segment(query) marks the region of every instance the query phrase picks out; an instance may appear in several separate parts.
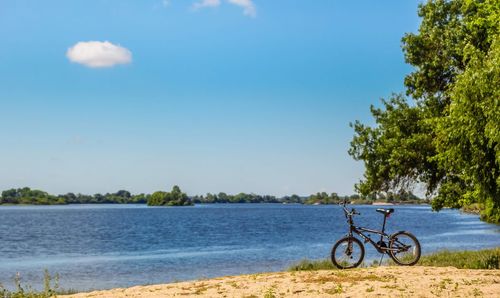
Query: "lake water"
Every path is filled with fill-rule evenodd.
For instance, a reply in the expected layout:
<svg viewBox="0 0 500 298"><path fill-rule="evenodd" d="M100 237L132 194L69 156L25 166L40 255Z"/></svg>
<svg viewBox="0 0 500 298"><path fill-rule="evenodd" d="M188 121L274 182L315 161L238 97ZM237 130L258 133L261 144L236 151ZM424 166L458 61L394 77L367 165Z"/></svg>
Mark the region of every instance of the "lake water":
<svg viewBox="0 0 500 298"><path fill-rule="evenodd" d="M347 232L347 226L340 206L316 206L269 204L214 204L189 207L149 207L142 205L4 206L0 208L0 283L11 288L16 271L20 273L23 283L40 287L44 268L60 275L60 285L64 288L71 288L79 290L100 289L230 275L282 270L302 259L319 259L328 258L332 244ZM424 254L443 249L478 249L500 246L500 226L483 223L477 217L446 209L438 213L432 212L428 206L393 206L397 210L388 221L387 231L409 230L417 236L421 243ZM376 206L354 206L362 215L355 218L356 224L380 229L383 216L375 211ZM371 246L367 246L367 259L373 259L379 256Z"/></svg>

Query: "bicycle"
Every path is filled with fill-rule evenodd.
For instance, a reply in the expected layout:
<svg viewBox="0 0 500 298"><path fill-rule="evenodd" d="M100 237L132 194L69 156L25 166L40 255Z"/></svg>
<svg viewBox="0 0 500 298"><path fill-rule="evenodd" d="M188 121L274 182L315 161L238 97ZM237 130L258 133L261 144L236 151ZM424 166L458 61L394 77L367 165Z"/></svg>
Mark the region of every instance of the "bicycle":
<svg viewBox="0 0 500 298"><path fill-rule="evenodd" d="M385 228L387 219L394 212L394 208L386 209L378 208L376 211L384 215L382 230L374 230L363 227L355 226L353 220L353 215L362 215L353 208L349 211L346 207L345 199L341 204L346 218L349 225L349 234L337 241L332 248L331 255L331 261L338 269L351 269L359 266L364 258L365 252L365 248L362 242L352 234L355 233L361 237L365 243L370 243L381 254L383 259L384 254L388 254L396 264L406 266L411 266L416 264L420 258L421 254L421 250L420 243L414 235L406 231L399 231L393 234L389 235L385 233ZM376 242L362 232L380 235L380 240Z"/></svg>

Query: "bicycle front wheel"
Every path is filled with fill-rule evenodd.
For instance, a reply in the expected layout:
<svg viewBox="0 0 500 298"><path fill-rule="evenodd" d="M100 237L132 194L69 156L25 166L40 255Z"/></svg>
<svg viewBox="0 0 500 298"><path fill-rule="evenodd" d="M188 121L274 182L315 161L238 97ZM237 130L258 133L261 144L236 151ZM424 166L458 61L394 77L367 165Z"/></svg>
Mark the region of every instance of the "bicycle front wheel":
<svg viewBox="0 0 500 298"><path fill-rule="evenodd" d="M337 268L342 269L347 269L354 268L360 265L364 258L365 250L363 245L359 239L352 237L344 237L335 243L332 249L331 254L331 258L332 262Z"/></svg>
<svg viewBox="0 0 500 298"><path fill-rule="evenodd" d="M418 261L421 255L421 249L420 244L416 237L412 234L408 232L402 231L391 236L389 243L389 255L397 264L405 266L410 266L415 265Z"/></svg>

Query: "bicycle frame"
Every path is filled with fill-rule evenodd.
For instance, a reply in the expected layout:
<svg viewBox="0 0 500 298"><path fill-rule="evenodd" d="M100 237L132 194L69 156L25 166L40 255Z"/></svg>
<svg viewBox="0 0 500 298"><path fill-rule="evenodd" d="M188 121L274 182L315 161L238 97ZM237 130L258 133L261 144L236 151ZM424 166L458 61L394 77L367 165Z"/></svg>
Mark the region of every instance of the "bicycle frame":
<svg viewBox="0 0 500 298"><path fill-rule="evenodd" d="M388 243L391 237L391 236L385 233L385 228L387 216L384 214L384 220L382 230L377 230L365 228L366 227L355 226L352 217L354 214L358 214L354 208L349 212L345 206L345 201L343 207L346 218L349 225L349 231L348 236L353 238L353 233L355 233L364 239L364 243L369 243L380 253L388 253L389 251L393 251L397 252L401 250L396 248L392 249L387 246L385 247L378 244L378 243L371 239L369 235L365 235L363 232L380 235L380 241L378 242L383 242L384 238L387 238Z"/></svg>

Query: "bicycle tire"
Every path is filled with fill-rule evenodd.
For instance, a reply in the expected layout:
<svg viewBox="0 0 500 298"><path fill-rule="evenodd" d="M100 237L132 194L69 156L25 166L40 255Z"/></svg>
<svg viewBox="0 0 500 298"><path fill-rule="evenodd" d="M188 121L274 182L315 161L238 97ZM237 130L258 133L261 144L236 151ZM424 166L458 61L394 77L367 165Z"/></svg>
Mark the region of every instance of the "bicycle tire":
<svg viewBox="0 0 500 298"><path fill-rule="evenodd" d="M418 240L414 235L409 232L405 231L400 231L390 236L389 243L389 250L388 252L393 261L399 265L406 266L412 266L416 264L419 260L421 255L421 248L420 244ZM403 238L407 238L407 243L406 244L399 241ZM392 249L401 249L402 247L403 251L396 252ZM408 252L411 254L399 254L401 253L405 253ZM407 249L406 246L410 246Z"/></svg>
<svg viewBox="0 0 500 298"><path fill-rule="evenodd" d="M354 237L349 237L349 236L341 239L336 242L332 248L331 253L331 261L337 268L342 269L349 269L358 267L364 259L365 251L364 246L361 241ZM353 258L351 254L353 253L355 244L359 249L359 259L352 264L348 265L341 260L337 258L337 251L342 245L347 244L346 252L345 250L346 256L352 259ZM352 246L350 252L348 251L349 247L350 242Z"/></svg>

